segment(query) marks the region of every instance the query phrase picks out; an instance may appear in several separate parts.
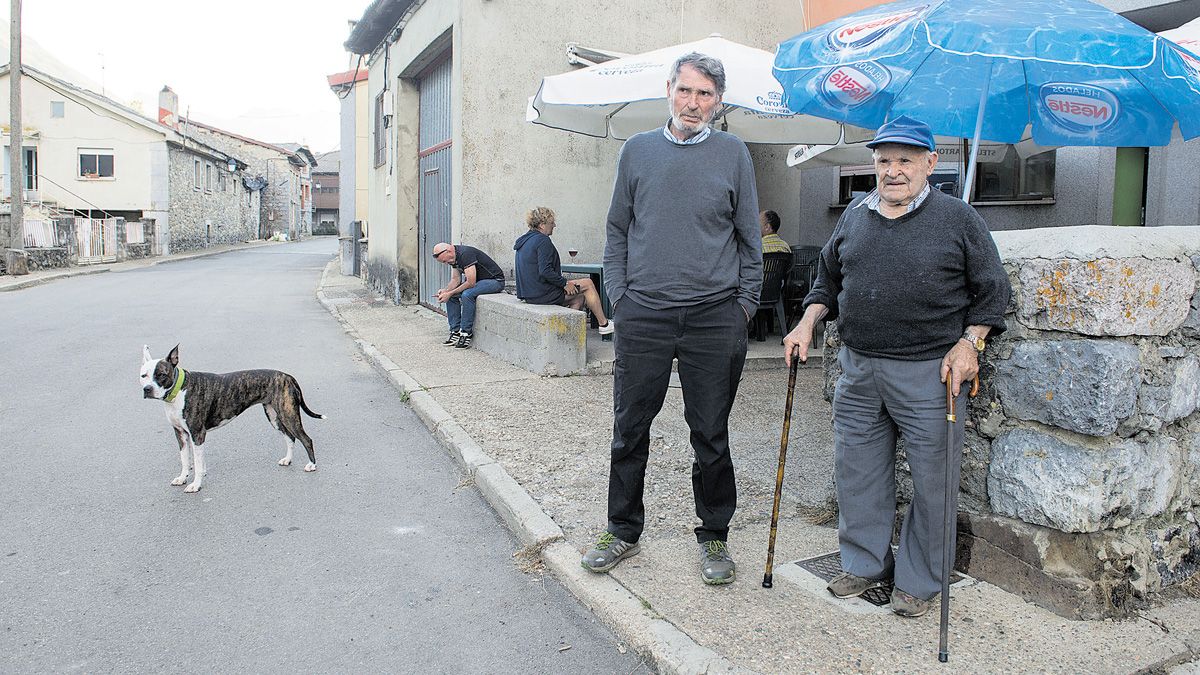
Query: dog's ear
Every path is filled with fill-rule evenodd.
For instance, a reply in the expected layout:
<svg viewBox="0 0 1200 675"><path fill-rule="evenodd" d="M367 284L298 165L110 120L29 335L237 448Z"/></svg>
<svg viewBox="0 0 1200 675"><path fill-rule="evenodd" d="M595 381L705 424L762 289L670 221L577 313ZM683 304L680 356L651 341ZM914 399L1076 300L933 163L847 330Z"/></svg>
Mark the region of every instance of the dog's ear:
<svg viewBox="0 0 1200 675"><path fill-rule="evenodd" d="M147 363L153 359L147 345L143 345L143 364Z"/></svg>
<svg viewBox="0 0 1200 675"><path fill-rule="evenodd" d="M178 366L179 360L179 345L177 344L169 353L166 359L172 366Z"/></svg>

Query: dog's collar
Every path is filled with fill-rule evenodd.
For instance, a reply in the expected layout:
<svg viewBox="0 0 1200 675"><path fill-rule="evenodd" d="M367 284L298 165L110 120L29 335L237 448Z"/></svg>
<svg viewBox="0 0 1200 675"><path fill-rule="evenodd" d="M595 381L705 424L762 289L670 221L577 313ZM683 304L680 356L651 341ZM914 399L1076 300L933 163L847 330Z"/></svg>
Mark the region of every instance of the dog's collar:
<svg viewBox="0 0 1200 675"><path fill-rule="evenodd" d="M164 401L169 402L173 401L181 390L184 382L185 372L182 368L177 367L175 372L177 372L174 384L172 388L164 398Z"/></svg>

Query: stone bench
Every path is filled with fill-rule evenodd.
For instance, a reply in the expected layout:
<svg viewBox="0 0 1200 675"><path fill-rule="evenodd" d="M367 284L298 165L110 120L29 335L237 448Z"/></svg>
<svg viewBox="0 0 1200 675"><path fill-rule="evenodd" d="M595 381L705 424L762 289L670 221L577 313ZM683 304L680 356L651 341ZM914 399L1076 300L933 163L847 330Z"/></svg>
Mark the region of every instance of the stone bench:
<svg viewBox="0 0 1200 675"><path fill-rule="evenodd" d="M477 311L474 328L473 346L491 355L541 375L564 376L583 372L586 365L586 314L581 311L550 305L530 305L507 293L480 295L477 300Z"/></svg>

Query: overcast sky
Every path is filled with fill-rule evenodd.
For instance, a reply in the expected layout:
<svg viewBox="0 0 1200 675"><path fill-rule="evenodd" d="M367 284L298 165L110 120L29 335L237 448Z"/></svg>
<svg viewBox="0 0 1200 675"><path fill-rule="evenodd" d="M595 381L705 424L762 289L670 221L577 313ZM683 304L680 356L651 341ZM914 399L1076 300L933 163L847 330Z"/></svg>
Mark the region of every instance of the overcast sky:
<svg viewBox="0 0 1200 675"><path fill-rule="evenodd" d="M125 104L139 103L143 113L156 118L158 93L167 84L179 95L180 115L190 112L194 119L263 141L304 143L316 153L338 147L338 101L324 80L327 75L354 68L355 62L342 46L349 34L347 20L359 18L371 0L206 0L197 3L167 2L160 0L23 0L23 33L68 67L103 85L108 96ZM10 1L2 0L3 30L7 34ZM0 61L8 62L7 39Z"/></svg>

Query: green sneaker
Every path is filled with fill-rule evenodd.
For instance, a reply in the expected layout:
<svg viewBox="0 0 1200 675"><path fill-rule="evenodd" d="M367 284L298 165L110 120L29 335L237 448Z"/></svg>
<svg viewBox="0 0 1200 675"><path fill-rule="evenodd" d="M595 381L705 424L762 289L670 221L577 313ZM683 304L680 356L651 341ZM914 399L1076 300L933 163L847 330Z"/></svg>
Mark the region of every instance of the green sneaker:
<svg viewBox="0 0 1200 675"><path fill-rule="evenodd" d="M702 579L706 584L713 585L729 584L735 580L736 565L729 552L726 541L713 540L700 544L700 566Z"/></svg>
<svg viewBox="0 0 1200 675"><path fill-rule="evenodd" d="M638 543L626 542L617 538L611 533L605 532L599 538L595 545L585 553L581 560L581 566L590 571L598 573L606 573L614 567L622 560L640 552L640 547Z"/></svg>

